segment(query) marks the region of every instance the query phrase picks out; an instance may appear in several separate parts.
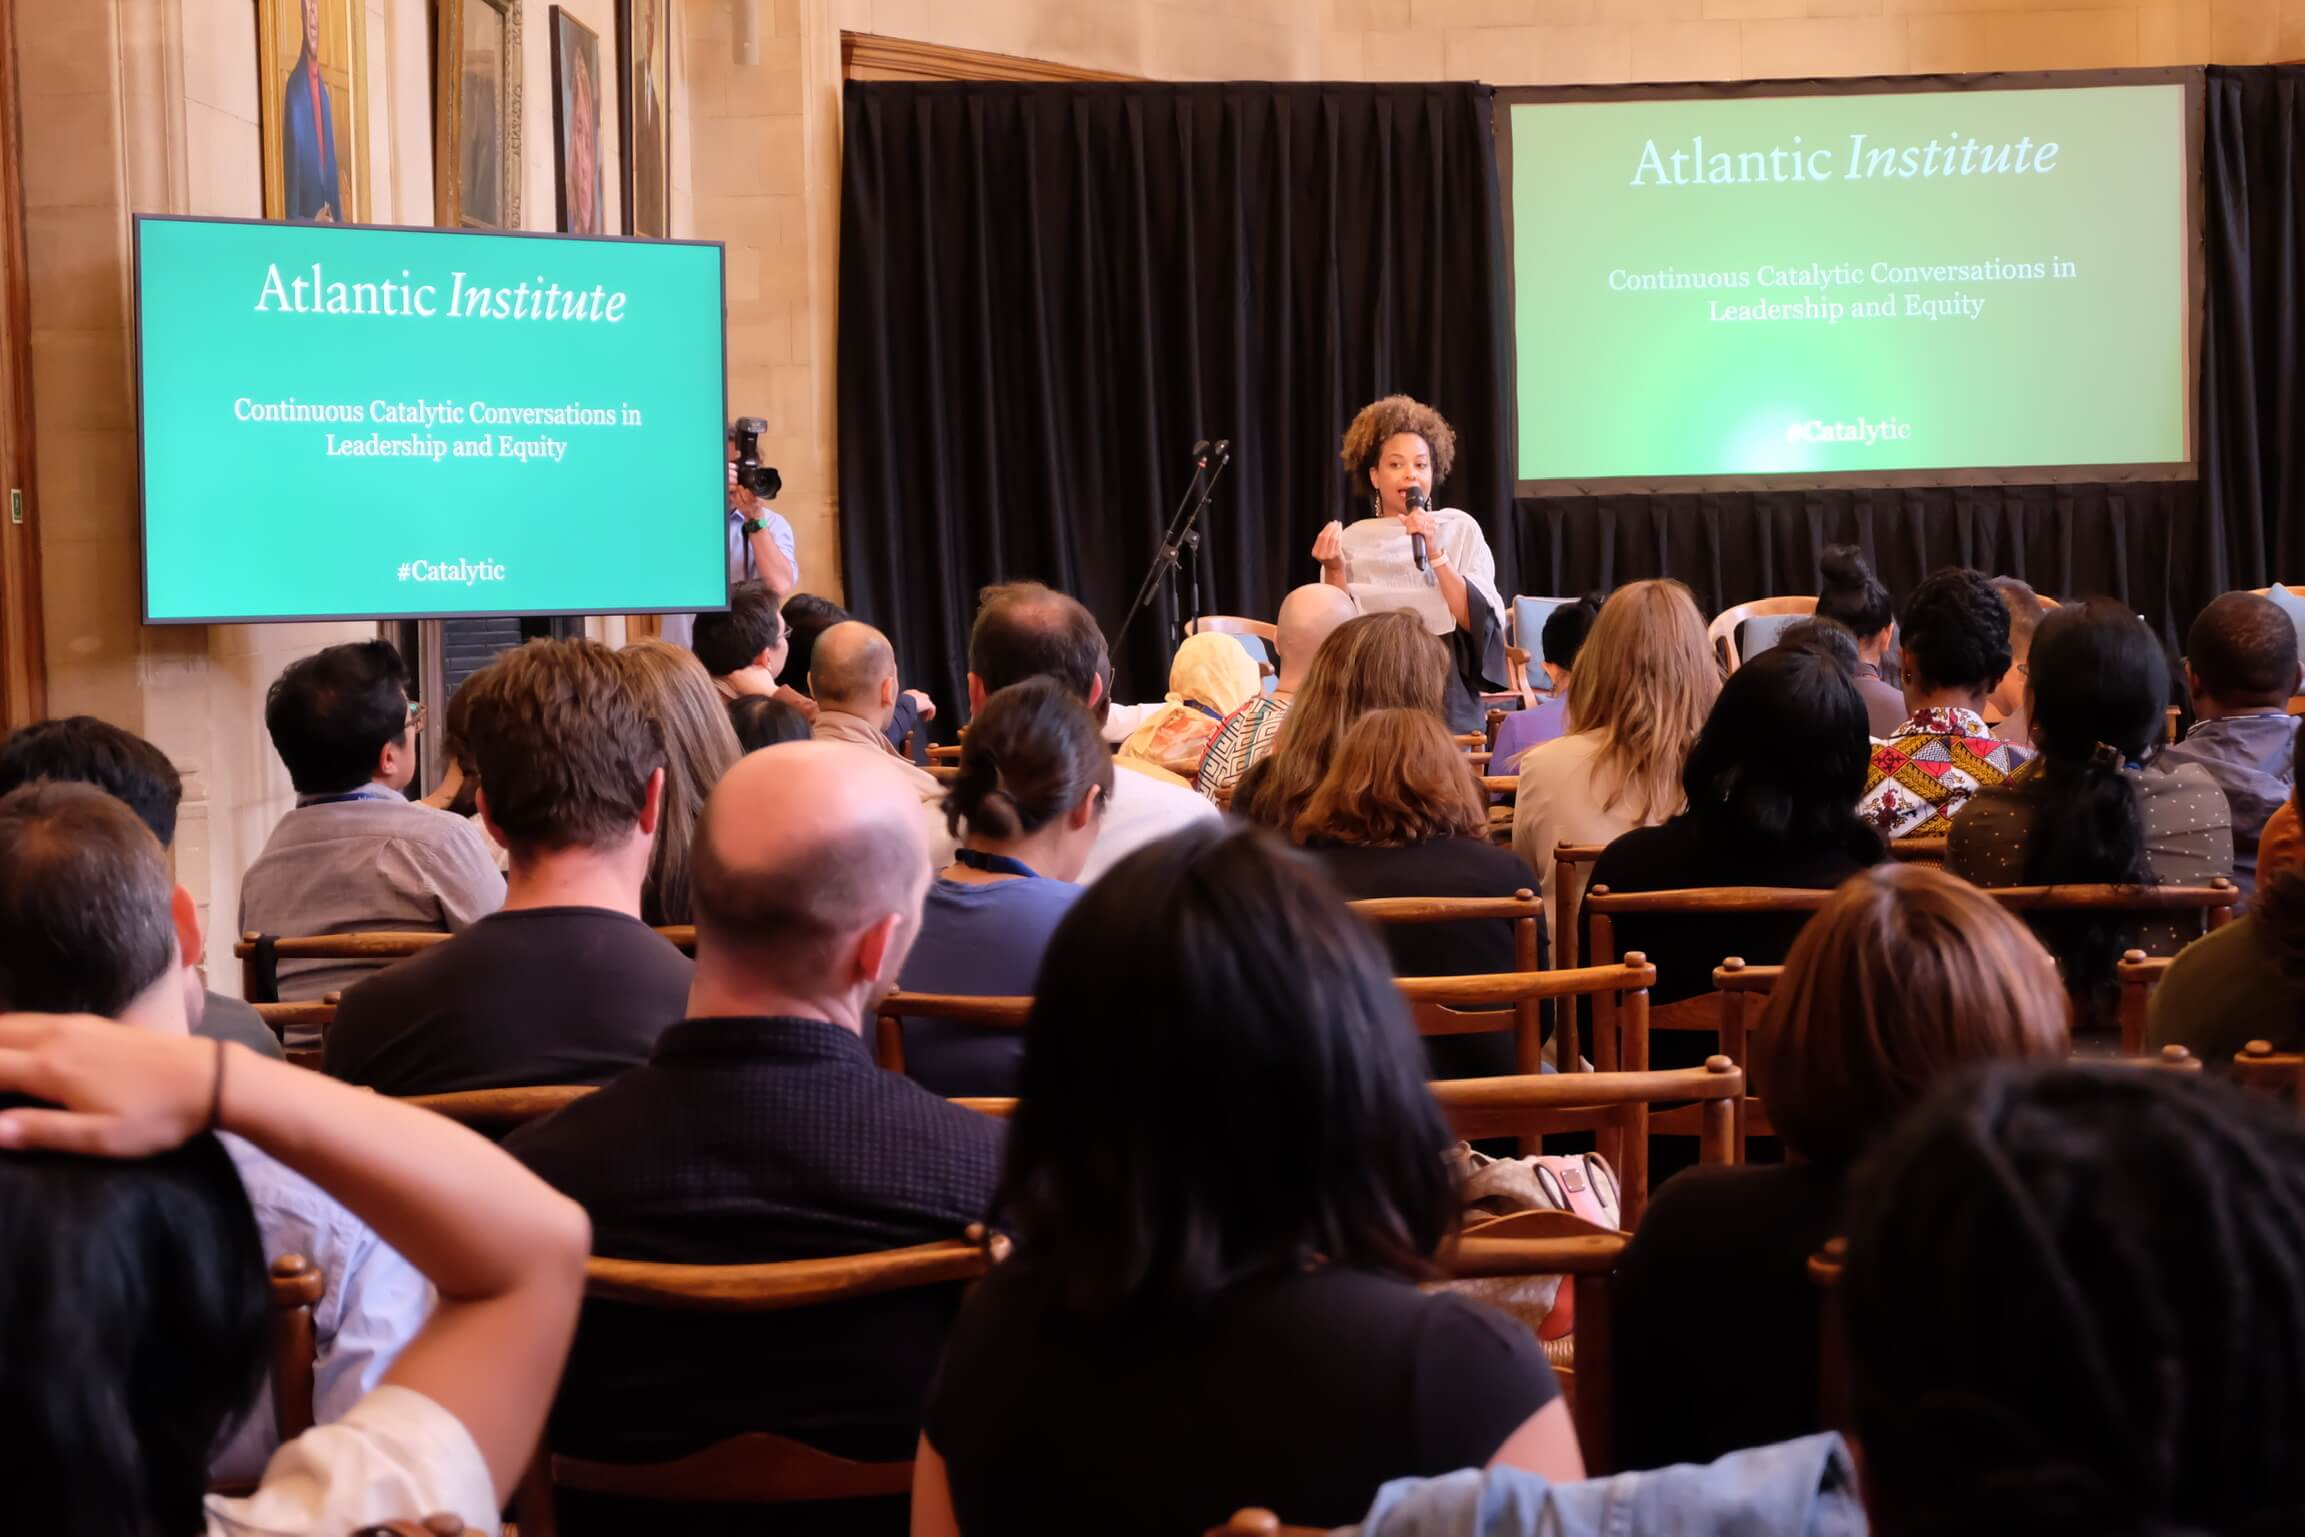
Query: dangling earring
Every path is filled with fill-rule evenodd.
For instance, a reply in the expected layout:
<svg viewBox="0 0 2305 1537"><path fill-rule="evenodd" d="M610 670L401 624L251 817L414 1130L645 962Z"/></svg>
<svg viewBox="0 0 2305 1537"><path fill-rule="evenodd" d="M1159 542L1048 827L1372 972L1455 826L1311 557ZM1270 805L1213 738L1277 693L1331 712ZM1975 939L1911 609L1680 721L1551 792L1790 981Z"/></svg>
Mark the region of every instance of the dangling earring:
<svg viewBox="0 0 2305 1537"><path fill-rule="evenodd" d="M1384 514L1380 493L1372 492L1371 497L1371 516L1381 518Z"/></svg>

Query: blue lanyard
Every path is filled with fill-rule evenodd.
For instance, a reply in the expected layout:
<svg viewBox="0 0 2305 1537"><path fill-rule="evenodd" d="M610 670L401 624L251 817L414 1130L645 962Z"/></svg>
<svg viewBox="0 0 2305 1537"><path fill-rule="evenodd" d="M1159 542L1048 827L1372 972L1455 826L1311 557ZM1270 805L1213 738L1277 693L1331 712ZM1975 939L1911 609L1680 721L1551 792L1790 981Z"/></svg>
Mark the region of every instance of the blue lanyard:
<svg viewBox="0 0 2305 1537"><path fill-rule="evenodd" d="M954 863L983 872L1033 878L1037 878L1037 872L1023 862L1004 855L963 848L955 850Z"/></svg>

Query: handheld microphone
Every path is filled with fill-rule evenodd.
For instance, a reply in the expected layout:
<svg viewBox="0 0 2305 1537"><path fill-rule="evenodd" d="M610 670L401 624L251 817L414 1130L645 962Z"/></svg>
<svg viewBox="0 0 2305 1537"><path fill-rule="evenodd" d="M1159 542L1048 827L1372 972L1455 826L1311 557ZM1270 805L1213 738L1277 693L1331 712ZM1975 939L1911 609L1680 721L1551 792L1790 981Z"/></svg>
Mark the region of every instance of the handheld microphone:
<svg viewBox="0 0 2305 1537"><path fill-rule="evenodd" d="M1419 533L1411 533L1411 539L1413 560L1417 570L1430 577L1430 570L1427 542L1425 536ZM1404 499L1406 506L1411 511L1424 510L1429 511L1429 502L1423 490L1413 485L1407 489Z"/></svg>

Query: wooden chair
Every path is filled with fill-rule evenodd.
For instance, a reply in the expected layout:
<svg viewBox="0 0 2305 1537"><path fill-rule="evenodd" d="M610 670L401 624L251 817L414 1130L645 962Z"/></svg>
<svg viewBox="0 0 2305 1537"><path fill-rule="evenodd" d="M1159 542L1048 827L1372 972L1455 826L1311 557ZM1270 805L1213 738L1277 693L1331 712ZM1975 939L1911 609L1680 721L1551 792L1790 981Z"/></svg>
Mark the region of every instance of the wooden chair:
<svg viewBox="0 0 2305 1537"><path fill-rule="evenodd" d="M1927 864L1942 867L1946 862L1949 837L1913 837L1891 840L1887 845L1890 856L1901 863Z"/></svg>
<svg viewBox="0 0 2305 1537"><path fill-rule="evenodd" d="M1606 845L1582 845L1559 843L1554 849L1553 888L1553 959L1556 966L1569 969L1579 965L1583 951L1582 902L1591 868L1605 850ZM1570 1070L1570 1064L1563 1062L1563 1070Z"/></svg>
<svg viewBox="0 0 2305 1537"><path fill-rule="evenodd" d="M2132 949L2124 952L2115 969L2119 988L2119 1024L2122 1053L2133 1056L2143 1051L2152 995L2165 975L2172 957L2149 957L2141 950Z"/></svg>
<svg viewBox="0 0 2305 1537"><path fill-rule="evenodd" d="M1363 920L1380 927L1497 919L1512 923L1515 973L1535 973L1539 970L1542 904L1533 891L1524 888L1508 898L1380 898L1355 900L1347 905ZM1517 1060L1522 1071L1535 1072L1542 1047L1542 1017L1536 996L1514 1002ZM1438 999L1419 1010L1419 1030L1425 1034L1479 1033L1501 1027L1493 1017L1483 1022L1476 1016L1461 1016L1444 1006L1450 1000Z"/></svg>
<svg viewBox="0 0 2305 1537"><path fill-rule="evenodd" d="M905 1069L902 1023L905 1018L948 1019L980 1029L1022 1031L1033 1001L1028 997L986 997L898 992L885 997L876 1010L875 1057L881 1067L901 1074Z"/></svg>
<svg viewBox="0 0 2305 1537"><path fill-rule="evenodd" d="M1575 999L1609 997L1614 1008L1647 1012L1647 989L1654 984L1655 971L1636 951L1619 964L1586 968L1446 977L1395 978L1395 986L1409 1004L1419 1035L1430 1036L1489 1033L1499 1028L1498 1011L1512 1009L1516 1065L1525 1075L1542 1072L1542 1003L1557 1000L1558 1055L1571 1060L1578 1050L1578 1027L1573 1006Z"/></svg>
<svg viewBox="0 0 2305 1537"><path fill-rule="evenodd" d="M2269 1041L2253 1040L2234 1059L2235 1077L2245 1088L2282 1099L2305 1112L2305 1054L2276 1052Z"/></svg>
<svg viewBox="0 0 2305 1537"><path fill-rule="evenodd" d="M305 1256L290 1254L277 1257L270 1265L268 1278L271 1348L270 1372L276 1437L282 1445L315 1426L317 1340L314 1311L325 1295L326 1277ZM211 1492L233 1497L253 1493L257 1485L252 1480L212 1483Z"/></svg>
<svg viewBox="0 0 2305 1537"><path fill-rule="evenodd" d="M1615 920L1629 914L1682 916L1814 912L1832 895L1829 891L1789 888L1725 887L1662 892L1612 893L1603 888L1587 892L1584 899L1593 956L1605 959L1615 954ZM2238 891L2229 879L2219 878L2204 886L2137 887L2110 885L2084 885L1984 888L1985 894L2017 914L2105 911L2136 913L2187 911L2202 913L2206 929L2219 928L2230 916ZM1649 1010L1650 1029L1719 1029L1722 1019L1719 993L1679 1001ZM1621 1050L1625 1066L1639 1068L1647 1065L1647 1042L1641 1041L1637 1058L1627 1036L1621 1042L1595 1013L1594 1063L1604 1068L1617 1066ZM2142 1050L2142 1032L2132 1046L2124 1031L2124 1051L2131 1056Z"/></svg>
<svg viewBox="0 0 2305 1537"><path fill-rule="evenodd" d="M748 1431L668 1462L629 1464L559 1456L542 1446L516 1501L522 1537L553 1537L556 1527L551 1495L557 1489L674 1504L713 1502L778 1505L903 1495L911 1489L913 1461L866 1462L837 1457L785 1436ZM676 1311L745 1314L805 1308L913 1288L975 1281L1006 1253L1006 1240L977 1226L965 1238L861 1255L752 1265L694 1266L595 1258L587 1262L587 1299Z"/></svg>
<svg viewBox="0 0 2305 1537"><path fill-rule="evenodd" d="M542 1085L509 1087L409 1096L401 1102L431 1111L494 1138L554 1112L597 1091L594 1085Z"/></svg>
<svg viewBox="0 0 2305 1537"><path fill-rule="evenodd" d="M932 770L939 765L958 765L961 749L959 744L932 744L925 749L925 755Z"/></svg>
<svg viewBox="0 0 2305 1537"><path fill-rule="evenodd" d="M1736 1106L1745 1094L1745 1071L1722 1056L1713 1056L1703 1067L1661 1071L1527 1075L1505 1078L1440 1080L1429 1085L1433 1096L1457 1135L1468 1140L1512 1136L1526 1139L1572 1132L1595 1132L1618 1177L1622 1220L1628 1230L1636 1227L1648 1200L1648 1143L1654 1121L1653 1105L1695 1101L1701 1110L1700 1162L1730 1166L1741 1160L1734 1132Z"/></svg>
<svg viewBox="0 0 2305 1537"><path fill-rule="evenodd" d="M1560 1373L1589 1475L1614 1472L1614 1279L1630 1241L1624 1233L1609 1233L1561 1211L1528 1211L1467 1228L1440 1258L1454 1278L1555 1275L1567 1276L1574 1290L1573 1365Z"/></svg>
<svg viewBox="0 0 2305 1537"><path fill-rule="evenodd" d="M1738 645L1738 635L1743 623L1756 618L1809 615L1815 612L1817 598L1813 595L1769 597L1734 606L1717 615L1707 627L1707 639L1724 662L1727 671L1734 672L1741 664Z"/></svg>
<svg viewBox="0 0 2305 1537"><path fill-rule="evenodd" d="M1213 633L1255 637L1263 641L1277 655L1277 627L1275 623L1235 616L1217 615L1205 615L1188 622L1185 628L1185 634Z"/></svg>
<svg viewBox="0 0 2305 1537"><path fill-rule="evenodd" d="M1518 776L1483 774L1481 782L1488 811L1488 839L1493 845L1509 848L1512 843L1514 806L1517 800Z"/></svg>
<svg viewBox="0 0 2305 1537"><path fill-rule="evenodd" d="M451 937L438 931L382 931L296 937L266 936L249 930L234 944L233 955L242 962L242 996L253 1004L278 1003L277 961L299 959L395 961L405 959Z"/></svg>
<svg viewBox="0 0 2305 1537"><path fill-rule="evenodd" d="M323 1067L326 1032L333 1023L342 994L331 992L320 1001L296 1003L257 1003L250 1005L281 1042L285 1058L293 1065L319 1070ZM307 1046L290 1046L287 1041L287 1031L292 1028L317 1029L322 1044Z"/></svg>

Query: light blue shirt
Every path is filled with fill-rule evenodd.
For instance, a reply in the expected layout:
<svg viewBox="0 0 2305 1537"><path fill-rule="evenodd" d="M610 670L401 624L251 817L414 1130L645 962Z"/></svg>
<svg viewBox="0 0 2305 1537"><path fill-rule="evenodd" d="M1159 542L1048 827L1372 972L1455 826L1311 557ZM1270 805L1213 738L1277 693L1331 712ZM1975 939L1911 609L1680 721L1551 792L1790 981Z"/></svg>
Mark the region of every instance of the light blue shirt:
<svg viewBox="0 0 2305 1537"><path fill-rule="evenodd" d="M1863 1537L1868 1528L1849 1455L1839 1436L1831 1432L1727 1455L1710 1465L1683 1465L1556 1486L1541 1477L1514 1468L1469 1469L1435 1478L1394 1480L1382 1487L1364 1524L1339 1531L1334 1537Z"/></svg>
<svg viewBox="0 0 2305 1537"><path fill-rule="evenodd" d="M314 1315L317 1357L314 1400L316 1424L337 1422L371 1390L428 1318L435 1297L432 1286L415 1268L342 1205L311 1182L237 1136L222 1133L220 1140L235 1163L254 1216L267 1263L289 1254L303 1255L321 1271L325 1291ZM248 1418L236 1428L210 1467L216 1482L255 1482L278 1443L270 1374Z"/></svg>
<svg viewBox="0 0 2305 1537"><path fill-rule="evenodd" d="M2267 821L2293 791L2291 765L2298 720L2279 708L2264 711L2197 721L2182 741L2164 748L2151 765L2154 772L2172 773L2186 763L2198 763L2223 790L2230 805L2234 851L2233 870L2244 907L2254 890L2258 847Z"/></svg>

